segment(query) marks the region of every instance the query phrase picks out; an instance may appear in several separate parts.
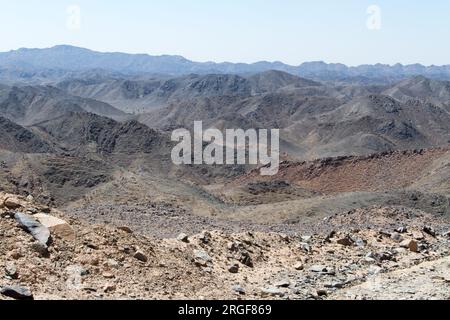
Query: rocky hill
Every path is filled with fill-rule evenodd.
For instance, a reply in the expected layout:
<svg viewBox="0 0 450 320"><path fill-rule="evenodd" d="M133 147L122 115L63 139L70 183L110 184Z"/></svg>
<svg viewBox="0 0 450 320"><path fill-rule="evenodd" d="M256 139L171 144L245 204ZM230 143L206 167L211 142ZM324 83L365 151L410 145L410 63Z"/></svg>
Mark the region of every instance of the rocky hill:
<svg viewBox="0 0 450 320"><path fill-rule="evenodd" d="M70 112L48 121L38 123L33 129L38 132L61 145L67 150L76 150L82 148L94 148L95 152L100 154L117 153L121 153L131 155L138 153L150 153L160 145L164 139L168 141L166 137L142 124L135 121L122 122L117 122L109 118L103 117L90 113L80 112L82 113Z"/></svg>
<svg viewBox="0 0 450 320"><path fill-rule="evenodd" d="M447 299L450 271L448 264L449 226L422 212L391 208L360 210L330 217L315 233L299 232L290 234L253 232L229 233L220 230L203 232L199 234L180 234L177 238L161 239L137 233L125 225L107 226L89 224L79 219L68 218L64 213L34 204L31 196L23 198L9 194L0 194L0 233L3 242L0 251L0 266L4 274L0 283L0 299L194 299L355 299L386 298Z"/></svg>
<svg viewBox="0 0 450 320"><path fill-rule="evenodd" d="M32 132L24 128L5 118L0 117L0 134L2 138L0 140L0 149L8 150L13 152L34 153L48 153L52 152L52 148L47 142L36 135Z"/></svg>
<svg viewBox="0 0 450 320"><path fill-rule="evenodd" d="M118 110L107 104L99 101L72 96L61 90L50 86L26 86L24 87L7 87L0 90L0 115L22 125L31 125L43 121L55 118L68 112L90 112L106 116L117 119L125 119L127 115L123 112Z"/></svg>

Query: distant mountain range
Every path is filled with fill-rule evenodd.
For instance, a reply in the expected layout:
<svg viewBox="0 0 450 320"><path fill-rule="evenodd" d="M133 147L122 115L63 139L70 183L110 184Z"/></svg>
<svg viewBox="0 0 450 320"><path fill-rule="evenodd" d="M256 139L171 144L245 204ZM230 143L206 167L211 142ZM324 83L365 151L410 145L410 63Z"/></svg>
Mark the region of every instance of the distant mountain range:
<svg viewBox="0 0 450 320"><path fill-rule="evenodd" d="M270 62L262 61L251 64L239 63L220 63L208 62L202 63L191 61L180 56L172 56L168 55L154 56L145 54L103 53L66 45L62 45L44 49L21 49L8 52L0 53L0 79L11 78L25 79L38 77L47 78L63 77L69 72L77 73L95 70L99 72L120 73L124 75L151 74L164 74L174 76L193 74L240 74L257 73L272 70L282 71L306 78L322 81L354 81L359 84L367 84L392 82L413 76L421 75L430 78L445 80L450 80L450 65L441 66L405 65L397 64L392 66L380 64L349 67L343 64L328 64L324 62L307 62L297 66L288 65L281 62Z"/></svg>

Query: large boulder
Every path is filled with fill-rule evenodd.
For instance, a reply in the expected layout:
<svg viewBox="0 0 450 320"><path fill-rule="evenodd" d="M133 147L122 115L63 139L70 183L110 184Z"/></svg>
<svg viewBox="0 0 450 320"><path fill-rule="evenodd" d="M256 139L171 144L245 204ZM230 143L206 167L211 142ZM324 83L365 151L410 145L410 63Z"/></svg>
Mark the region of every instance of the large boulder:
<svg viewBox="0 0 450 320"><path fill-rule="evenodd" d="M4 296L18 300L33 300L33 295L29 289L24 287L16 286L6 286L0 289L0 294L4 295Z"/></svg>
<svg viewBox="0 0 450 320"><path fill-rule="evenodd" d="M3 207L5 207L9 209L15 209L23 207L27 204L27 202L20 198L16 196L9 195L5 197L2 202Z"/></svg>
<svg viewBox="0 0 450 320"><path fill-rule="evenodd" d="M42 213L38 213L33 216L35 218L44 226L49 229L51 233L56 235L61 238L66 240L71 241L75 240L75 233L71 226L64 220L47 214Z"/></svg>
<svg viewBox="0 0 450 320"><path fill-rule="evenodd" d="M50 230L39 222L38 220L31 216L20 212L15 212L15 219L23 229L29 233L41 244L45 246L49 243L50 239Z"/></svg>

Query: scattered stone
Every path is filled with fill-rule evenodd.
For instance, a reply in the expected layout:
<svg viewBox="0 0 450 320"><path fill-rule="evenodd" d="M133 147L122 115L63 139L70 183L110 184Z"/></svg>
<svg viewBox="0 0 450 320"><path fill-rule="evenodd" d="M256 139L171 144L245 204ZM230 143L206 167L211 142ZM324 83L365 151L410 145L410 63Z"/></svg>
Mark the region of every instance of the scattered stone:
<svg viewBox="0 0 450 320"><path fill-rule="evenodd" d="M351 246L355 243L354 242L351 238L351 237L347 235L343 238L337 240L337 243L344 246Z"/></svg>
<svg viewBox="0 0 450 320"><path fill-rule="evenodd" d="M381 252L379 253L374 253L373 255L373 259L380 263L386 261L391 261L395 260L395 259L392 253L388 252Z"/></svg>
<svg viewBox="0 0 450 320"><path fill-rule="evenodd" d="M237 264L232 264L234 265L230 265L228 268L228 270L230 273L234 273L234 274L239 272L239 265Z"/></svg>
<svg viewBox="0 0 450 320"><path fill-rule="evenodd" d="M314 265L309 268L309 271L316 273L324 273L328 272L328 267L324 265Z"/></svg>
<svg viewBox="0 0 450 320"><path fill-rule="evenodd" d="M317 295L317 296L322 297L327 296L328 294L328 292L327 291L323 289L320 289L316 291Z"/></svg>
<svg viewBox="0 0 450 320"><path fill-rule="evenodd" d="M146 263L148 261L148 257L140 250L137 250L133 256L136 259L142 262Z"/></svg>
<svg viewBox="0 0 450 320"><path fill-rule="evenodd" d="M248 267L253 268L254 266L252 259L250 255L247 251L242 251L240 256L239 261L240 262L244 265Z"/></svg>
<svg viewBox="0 0 450 320"><path fill-rule="evenodd" d="M116 291L116 286L113 284L106 284L103 289L104 292L106 293L110 293Z"/></svg>
<svg viewBox="0 0 450 320"><path fill-rule="evenodd" d="M391 235L391 239L395 241L400 243L400 242L404 241L404 238L398 233L394 233Z"/></svg>
<svg viewBox="0 0 450 320"><path fill-rule="evenodd" d="M115 278L115 275L109 272L104 272L102 275L103 277L107 279L111 279Z"/></svg>
<svg viewBox="0 0 450 320"><path fill-rule="evenodd" d="M261 290L261 295L264 297L270 296L275 297L283 297L285 294L285 292L279 289L275 288L264 288L262 289Z"/></svg>
<svg viewBox="0 0 450 320"><path fill-rule="evenodd" d="M9 209L16 209L22 207L22 201L15 197L9 197L5 199L3 203L4 206Z"/></svg>
<svg viewBox="0 0 450 320"><path fill-rule="evenodd" d="M403 226L400 227L395 230L395 231L401 234L405 233L407 232L407 228Z"/></svg>
<svg viewBox="0 0 450 320"><path fill-rule="evenodd" d="M367 244L368 243L364 240L359 238L355 240L354 241L356 246L359 247L365 247Z"/></svg>
<svg viewBox="0 0 450 320"><path fill-rule="evenodd" d="M206 267L202 269L203 271L203 272L211 274L212 272L212 268L208 267Z"/></svg>
<svg viewBox="0 0 450 320"><path fill-rule="evenodd" d="M121 266L120 265L116 260L112 259L108 259L105 263L106 266L113 269L117 269Z"/></svg>
<svg viewBox="0 0 450 320"><path fill-rule="evenodd" d="M189 239L187 234L183 233L182 233L178 235L177 240L181 242L188 243L189 243Z"/></svg>
<svg viewBox="0 0 450 320"><path fill-rule="evenodd" d="M434 230L435 229L429 226L425 226L423 229L423 233L424 232L429 235L433 237L437 236L436 235L436 231Z"/></svg>
<svg viewBox="0 0 450 320"><path fill-rule="evenodd" d="M275 283L274 284L275 287L282 288L286 288L290 287L291 283L289 279L286 279L279 281Z"/></svg>
<svg viewBox="0 0 450 320"><path fill-rule="evenodd" d="M398 254L401 254L406 252L407 250L405 248L399 247L401 248L394 248L393 251Z"/></svg>
<svg viewBox="0 0 450 320"><path fill-rule="evenodd" d="M240 243L235 241L236 242L229 242L227 245L228 250L233 252L237 252L239 251Z"/></svg>
<svg viewBox="0 0 450 320"><path fill-rule="evenodd" d="M43 245L47 246L50 239L50 232L48 228L44 226L33 217L23 213L17 212L16 211L15 216L16 220L24 230L30 233L37 241Z"/></svg>
<svg viewBox="0 0 450 320"><path fill-rule="evenodd" d="M205 251L201 250L195 250L194 253L194 260L196 265L200 266L205 267L210 263L212 262L212 259Z"/></svg>
<svg viewBox="0 0 450 320"><path fill-rule="evenodd" d="M34 201L34 198L30 193L26 198L27 201L32 202Z"/></svg>
<svg viewBox="0 0 450 320"><path fill-rule="evenodd" d="M75 240L75 233L71 226L65 221L56 217L41 213L39 213L32 216L36 219L44 226L50 230L50 232L68 241L72 241Z"/></svg>
<svg viewBox="0 0 450 320"><path fill-rule="evenodd" d="M416 240L423 240L424 238L424 236L422 232L413 231L412 233L412 237Z"/></svg>
<svg viewBox="0 0 450 320"><path fill-rule="evenodd" d="M12 279L16 279L18 278L18 274L17 269L14 263L10 262L7 262L5 266L5 272L6 276L10 277Z"/></svg>
<svg viewBox="0 0 450 320"><path fill-rule="evenodd" d="M99 248L100 247L96 244L91 241L93 240L88 239L84 241L83 244L87 247L94 250L98 250Z"/></svg>
<svg viewBox="0 0 450 320"><path fill-rule="evenodd" d="M400 245L401 247L406 248L413 252L419 252L419 248L418 243L414 240L404 240Z"/></svg>
<svg viewBox="0 0 450 320"><path fill-rule="evenodd" d="M119 226L117 229L129 234L132 234L133 232L134 231L130 228L126 226Z"/></svg>
<svg viewBox="0 0 450 320"><path fill-rule="evenodd" d="M24 287L18 286L6 286L0 289L0 294L17 300L34 300L33 295L29 289Z"/></svg>
<svg viewBox="0 0 450 320"><path fill-rule="evenodd" d="M333 288L340 289L344 287L345 285L345 283L337 282L331 282L333 283L328 283L324 285L327 288Z"/></svg>
<svg viewBox="0 0 450 320"><path fill-rule="evenodd" d="M331 242L331 238L332 239L335 237L336 233L336 231L332 230L334 231L332 231L326 236L325 241L327 242Z"/></svg>
<svg viewBox="0 0 450 320"><path fill-rule="evenodd" d="M294 269L299 271L304 270L304 266L303 263L299 262L300 263L296 263L294 266Z"/></svg>
<svg viewBox="0 0 450 320"><path fill-rule="evenodd" d="M391 237L391 233L389 231L385 230L379 230L379 234L382 236L387 237Z"/></svg>
<svg viewBox="0 0 450 320"><path fill-rule="evenodd" d="M373 265L369 267L368 271L369 275L375 275L379 274L382 270L382 268L378 266Z"/></svg>
<svg viewBox="0 0 450 320"><path fill-rule="evenodd" d="M307 243L303 243L303 242L299 244L299 249L303 251L308 252L308 253L311 252L311 246Z"/></svg>
<svg viewBox="0 0 450 320"><path fill-rule="evenodd" d="M200 236L199 239L202 243L207 244L211 242L212 237L211 233L207 231L203 231Z"/></svg>
<svg viewBox="0 0 450 320"><path fill-rule="evenodd" d="M87 270L83 267L79 265L71 265L66 267L66 273L67 273L72 276L77 276L81 277L85 276L89 274L89 271Z"/></svg>
<svg viewBox="0 0 450 320"><path fill-rule="evenodd" d="M80 264L87 265L98 266L100 262L99 257L95 255L82 255L77 259Z"/></svg>
<svg viewBox="0 0 450 320"><path fill-rule="evenodd" d="M246 293L246 291L242 286L238 285L234 285L232 288L233 291L241 295L245 295Z"/></svg>

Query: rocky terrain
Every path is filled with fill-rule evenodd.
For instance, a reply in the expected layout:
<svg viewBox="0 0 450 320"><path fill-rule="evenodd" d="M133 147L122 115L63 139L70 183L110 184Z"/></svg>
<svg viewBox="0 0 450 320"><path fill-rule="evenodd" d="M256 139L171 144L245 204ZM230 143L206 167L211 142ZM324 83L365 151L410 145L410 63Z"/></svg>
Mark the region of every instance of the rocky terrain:
<svg viewBox="0 0 450 320"><path fill-rule="evenodd" d="M98 53L66 46L47 49L22 49L0 55L0 299L413 299L449 299L450 151L450 90L447 67L395 66L371 66L351 67L311 62L294 68L278 63L237 64L198 64L179 57ZM258 165L174 165L171 159L173 129L192 129L194 121L202 120L204 128L280 129L281 163L279 173L270 177L260 176Z"/></svg>
<svg viewBox="0 0 450 320"><path fill-rule="evenodd" d="M68 217L62 212L35 204L31 196L24 198L8 194L1 194L1 207L0 230L2 242L0 248L0 264L3 274L0 285L0 299L244 299L371 299L375 298L416 299L449 299L450 271L449 246L450 238L448 222L417 210L413 211L402 208L382 208L362 209L329 217L318 225L287 233L264 231L262 226L255 226L255 231L228 232L222 228L198 233L182 233L172 238L155 237L147 229L147 235L135 232L126 225L126 220L115 226L93 225L79 219ZM181 223L180 230L192 231ZM169 211L158 208L160 214ZM211 226L204 222L203 227L207 229Z"/></svg>

